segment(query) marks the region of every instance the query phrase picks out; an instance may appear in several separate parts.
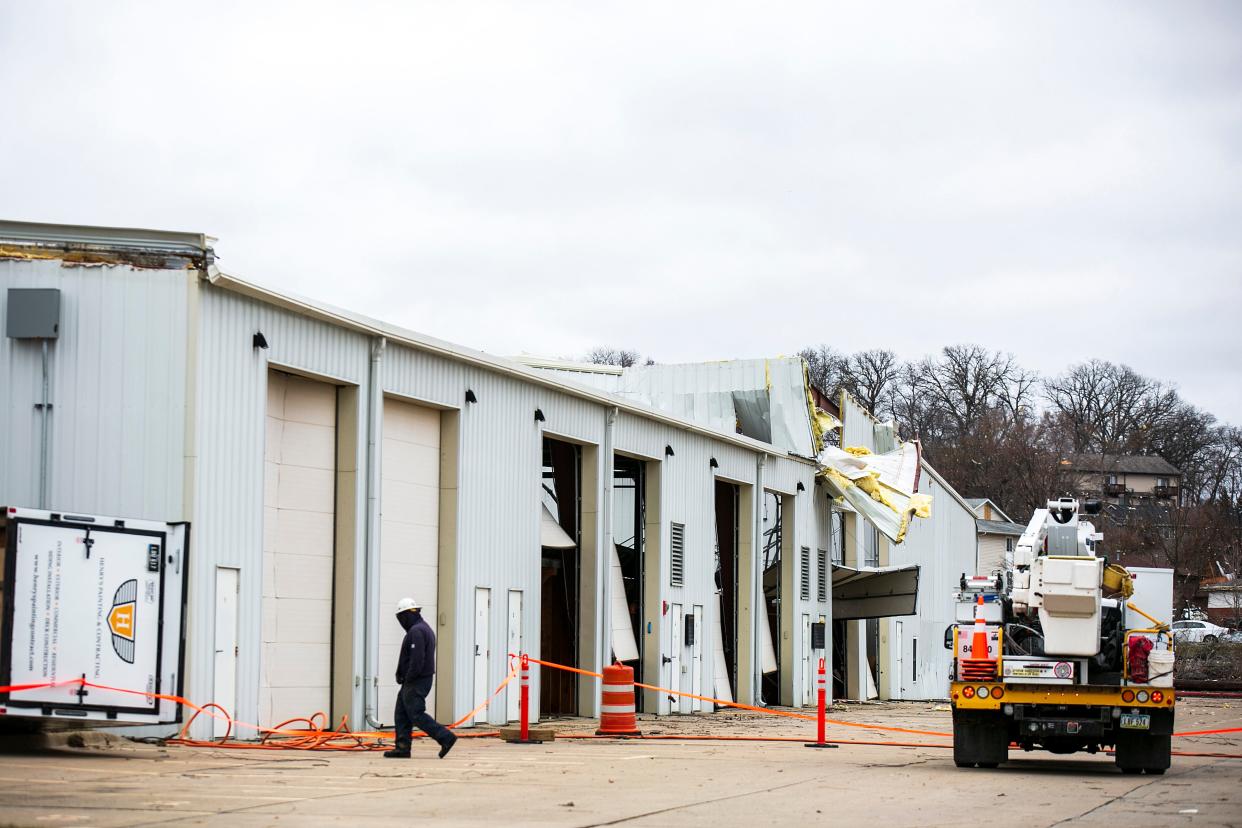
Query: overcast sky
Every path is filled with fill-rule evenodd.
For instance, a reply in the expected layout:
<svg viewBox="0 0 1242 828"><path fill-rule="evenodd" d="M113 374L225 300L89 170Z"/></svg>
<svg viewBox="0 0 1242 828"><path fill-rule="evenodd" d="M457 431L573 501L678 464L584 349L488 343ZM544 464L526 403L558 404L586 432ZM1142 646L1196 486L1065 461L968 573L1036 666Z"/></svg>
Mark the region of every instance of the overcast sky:
<svg viewBox="0 0 1242 828"><path fill-rule="evenodd" d="M404 3L125 5L0 2L0 218L188 230L216 235L222 270L494 353L576 357L598 343L635 348L663 362L779 355L822 341L845 351L885 346L910 359L962 341L1012 352L1027 366L1048 374L1095 355L1178 384L1187 399L1242 425L1242 6L1236 3L723 4L643 3Z"/></svg>

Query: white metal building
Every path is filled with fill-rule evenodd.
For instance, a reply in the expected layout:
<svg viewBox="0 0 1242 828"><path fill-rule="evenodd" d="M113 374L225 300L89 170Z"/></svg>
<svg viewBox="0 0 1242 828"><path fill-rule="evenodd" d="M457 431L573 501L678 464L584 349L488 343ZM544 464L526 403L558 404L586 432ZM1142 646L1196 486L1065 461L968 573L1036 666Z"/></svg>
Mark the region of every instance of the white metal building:
<svg viewBox="0 0 1242 828"><path fill-rule="evenodd" d="M0 222L0 304L12 288L60 290L60 335L49 343L46 375L40 343L0 337L0 503L58 509L192 523L184 687L189 699L222 703L237 719L268 725L319 710L358 726L391 723L393 661L400 630L390 613L398 595L418 596L439 637L435 714L443 721L462 717L498 685L509 668L505 653L522 650L598 670L613 634L604 606L629 606L642 681L696 692L719 686L712 646L726 629L729 685L743 703L761 697L759 563L766 492L780 508L781 600L775 621L778 703L811 703L811 665L826 652L810 650L810 623L831 618L830 595L809 586L828 577L821 557L802 553L820 545L814 462L767 443L715 429L504 360L260 287L217 270L209 237L193 234ZM533 693L544 713L595 714L597 682L552 678L543 670ZM547 505L577 548L557 551L541 547L541 520ZM610 601L610 553L624 544L627 601ZM699 703L648 692L642 702L649 713L691 712ZM729 619L718 617L717 551L728 549ZM516 689L478 719L499 724L516 716ZM41 408L45 375L50 408Z"/></svg>

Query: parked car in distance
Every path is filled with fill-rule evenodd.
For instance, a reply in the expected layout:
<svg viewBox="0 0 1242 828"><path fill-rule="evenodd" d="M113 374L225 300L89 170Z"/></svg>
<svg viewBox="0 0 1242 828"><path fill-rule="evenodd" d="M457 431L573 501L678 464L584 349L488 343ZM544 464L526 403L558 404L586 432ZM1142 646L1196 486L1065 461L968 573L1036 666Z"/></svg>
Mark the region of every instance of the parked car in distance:
<svg viewBox="0 0 1242 828"><path fill-rule="evenodd" d="M1231 632L1226 628L1207 621L1195 620L1183 620L1174 622L1171 626L1173 636L1176 642L1195 643L1203 642L1213 643L1227 636Z"/></svg>

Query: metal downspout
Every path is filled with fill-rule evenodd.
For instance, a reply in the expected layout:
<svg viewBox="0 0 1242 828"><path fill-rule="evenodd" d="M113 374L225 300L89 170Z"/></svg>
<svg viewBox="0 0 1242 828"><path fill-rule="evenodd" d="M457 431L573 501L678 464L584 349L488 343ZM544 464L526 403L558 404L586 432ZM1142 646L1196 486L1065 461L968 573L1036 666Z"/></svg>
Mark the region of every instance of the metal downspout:
<svg viewBox="0 0 1242 828"><path fill-rule="evenodd" d="M767 454L760 454L757 459L755 485L754 511L752 532L753 566L753 585L752 605L755 609L751 617L752 663L752 698L754 706L762 706L763 651L764 645L761 636L760 612L766 613L766 603L763 587L763 512L765 504L764 475Z"/></svg>
<svg viewBox="0 0 1242 828"><path fill-rule="evenodd" d="M40 408L41 431L39 509L47 509L49 482L49 447L48 418L50 405L49 400L49 348L48 339L44 338L41 340L42 358L42 399Z"/></svg>
<svg viewBox="0 0 1242 828"><path fill-rule="evenodd" d="M380 527L379 494L381 488L379 455L377 446L381 425L383 395L380 378L380 363L386 344L386 337L377 337L372 345L368 379L366 474L366 523L364 558L363 621L363 678L364 718L368 727L381 730L385 725L375 719L378 702L377 668L378 646L371 646L378 615L377 599L378 585L377 573Z"/></svg>
<svg viewBox="0 0 1242 828"><path fill-rule="evenodd" d="M619 412L619 408L613 407L607 411L603 444L603 500L600 511L603 524L603 541L597 570L600 574L601 598L600 668L612 663L611 572L611 562L615 541L613 529L613 512L615 423ZM598 692L595 699L599 700L601 696Z"/></svg>

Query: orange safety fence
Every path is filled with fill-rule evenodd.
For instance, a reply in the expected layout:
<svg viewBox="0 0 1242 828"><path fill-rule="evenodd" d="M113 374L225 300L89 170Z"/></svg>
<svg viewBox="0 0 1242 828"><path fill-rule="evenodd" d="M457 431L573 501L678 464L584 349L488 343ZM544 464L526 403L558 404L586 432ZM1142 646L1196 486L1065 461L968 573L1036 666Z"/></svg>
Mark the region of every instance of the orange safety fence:
<svg viewBox="0 0 1242 828"><path fill-rule="evenodd" d="M320 710L310 716L290 719L270 728L233 719L222 706L213 702L199 705L182 696L121 688L89 681L83 677L68 680L17 685L0 686L0 694L62 686L78 686L173 702L194 711L175 737L168 740L170 744L204 747L222 747L246 749L361 750L373 750L385 748L379 741L392 738L392 731L349 731L347 717L343 717L335 730L327 730L327 715ZM206 740L188 738L189 728L200 715L228 723L224 736ZM448 727L455 729L489 706L517 674L513 665L496 689L478 705ZM231 739L235 727L253 730L260 737L258 742L242 742ZM499 735L494 731L457 734L474 738ZM304 723L306 728L288 728L297 723ZM414 738L421 738L425 734L415 733Z"/></svg>
<svg viewBox="0 0 1242 828"><path fill-rule="evenodd" d="M635 681L634 685L645 689L708 702L721 706L765 714L813 722L818 721L817 716L770 708L749 705L642 683ZM854 728L930 736L951 737L951 733L940 731L926 730L826 719L827 723ZM531 657L530 662L553 668L596 677L601 677L600 673L541 660Z"/></svg>
<svg viewBox="0 0 1242 828"><path fill-rule="evenodd" d="M769 708L748 705L665 688L635 681L633 685L646 689L709 702L722 706L766 714L817 722L816 716ZM933 736L952 737L952 733L948 732L896 727L831 719L825 719L827 723L854 728ZM530 662L555 669L601 678L601 673L529 657ZM1177 737L1189 737L1242 732L1242 727L1177 732L1171 735ZM643 738L697 738L677 736L653 736ZM580 738L586 735L566 734L562 737ZM875 744L897 744L889 741ZM767 737L749 737L759 740ZM923 746L944 746L940 745L918 745ZM871 742L858 742L863 745Z"/></svg>
<svg viewBox="0 0 1242 828"><path fill-rule="evenodd" d="M328 729L327 715L322 711L288 720L270 728L233 719L223 707L213 702L199 705L182 696L127 689L92 682L82 677L60 681L0 686L0 694L62 686L77 686L170 701L194 711L170 743L189 746L244 749L283 749L352 751L384 749L383 740L392 739L392 731L352 731L348 729L348 717L343 717L336 729ZM699 700L730 708L807 721L818 721L816 716L728 701L635 681L635 687ZM674 734L642 735L645 740L692 741L806 741L799 737L781 737ZM471 710L447 727L456 729L487 708L517 675L516 655L510 653L510 670L497 688ZM188 738L188 730L201 714L228 724L224 736L204 740ZM953 736L947 732L827 719L830 724L868 730L945 737ZM946 748L952 744L835 739L828 742L840 744ZM602 679L598 672L529 657L530 662L549 668ZM1191 737L1239 733L1242 727L1175 732L1174 737ZM234 727L253 730L260 737L257 742L237 742L233 737ZM1174 755L1219 758L1242 758L1242 754L1174 751ZM605 738L592 733L557 733L558 738L572 739ZM495 737L496 731L459 733L467 737ZM298 723L305 724L303 728L290 728Z"/></svg>

